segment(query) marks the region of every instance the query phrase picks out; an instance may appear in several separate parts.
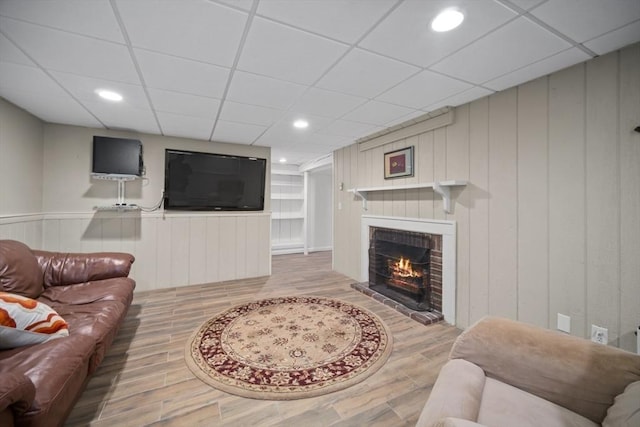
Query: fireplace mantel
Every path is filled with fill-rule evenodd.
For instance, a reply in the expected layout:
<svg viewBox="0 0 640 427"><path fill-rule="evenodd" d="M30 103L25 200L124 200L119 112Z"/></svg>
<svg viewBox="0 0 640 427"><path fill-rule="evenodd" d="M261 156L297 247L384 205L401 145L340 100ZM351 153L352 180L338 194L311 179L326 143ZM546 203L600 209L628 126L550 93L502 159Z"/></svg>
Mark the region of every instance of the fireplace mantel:
<svg viewBox="0 0 640 427"><path fill-rule="evenodd" d="M451 206L450 187L467 185L467 181L461 180L449 180L447 181L437 181L429 183L411 184L388 186L370 187L354 188L347 190L362 199L363 206L363 210L367 210L367 199L369 193L374 192L397 190L420 189L431 188L443 198L443 208L446 213L451 213Z"/></svg>
<svg viewBox="0 0 640 427"><path fill-rule="evenodd" d="M442 313L446 322L455 325L456 291L456 221L381 216L363 215L361 219L361 282L369 282L368 254L370 233L369 227L377 227L442 235Z"/></svg>

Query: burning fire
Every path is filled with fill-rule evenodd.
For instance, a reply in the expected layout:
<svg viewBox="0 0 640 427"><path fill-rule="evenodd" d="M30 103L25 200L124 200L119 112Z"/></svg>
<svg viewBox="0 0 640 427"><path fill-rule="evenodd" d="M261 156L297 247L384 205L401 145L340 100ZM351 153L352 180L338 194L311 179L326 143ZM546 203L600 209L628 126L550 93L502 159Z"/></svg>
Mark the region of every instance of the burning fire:
<svg viewBox="0 0 640 427"><path fill-rule="evenodd" d="M402 257L397 261L393 265L393 273L403 278L417 278L423 276L419 272L415 271L412 267L410 260Z"/></svg>

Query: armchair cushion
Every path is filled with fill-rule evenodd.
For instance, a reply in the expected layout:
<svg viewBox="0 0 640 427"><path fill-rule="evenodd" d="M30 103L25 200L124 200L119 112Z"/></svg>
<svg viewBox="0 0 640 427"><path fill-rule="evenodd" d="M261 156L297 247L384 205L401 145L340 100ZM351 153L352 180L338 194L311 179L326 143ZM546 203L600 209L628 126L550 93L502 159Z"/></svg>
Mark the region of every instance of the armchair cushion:
<svg viewBox="0 0 640 427"><path fill-rule="evenodd" d="M450 361L444 365L433 388L429 399L423 410L417 423L417 427L431 426L432 421L447 417L451 417L472 420L477 420L485 384L485 373L477 366L464 360L458 359Z"/></svg>
<svg viewBox="0 0 640 427"><path fill-rule="evenodd" d="M606 417L603 422L603 427L635 427L640 426L640 380L628 385L623 393L619 395L615 398L615 403L609 409Z"/></svg>
<svg viewBox="0 0 640 427"><path fill-rule="evenodd" d="M30 298L37 298L43 291L43 277L42 272L34 255L30 248L24 244L20 242L12 240L2 240L0 243L0 291L8 292L24 296Z"/></svg>
<svg viewBox="0 0 640 427"><path fill-rule="evenodd" d="M598 427L599 425L574 412L522 390L491 378L487 378L485 384L477 422L488 426L495 427L529 426L562 427Z"/></svg>

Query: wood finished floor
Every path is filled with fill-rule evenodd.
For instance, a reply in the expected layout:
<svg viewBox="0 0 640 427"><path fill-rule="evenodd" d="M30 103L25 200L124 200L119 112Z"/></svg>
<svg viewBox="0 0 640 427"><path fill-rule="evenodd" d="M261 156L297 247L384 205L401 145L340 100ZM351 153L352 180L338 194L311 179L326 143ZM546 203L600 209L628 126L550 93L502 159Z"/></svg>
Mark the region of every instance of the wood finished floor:
<svg viewBox="0 0 640 427"><path fill-rule="evenodd" d="M352 280L331 270L331 252L320 252L308 255L283 255L273 257L273 275L268 277L167 289L137 293L124 324L101 366L93 376L65 425L69 427L82 426L304 426L414 426L441 367L459 330L446 324L424 326L392 309L350 288ZM256 299L284 295L315 295L338 298L362 306L376 313L391 329L394 340L393 351L385 365L377 372L360 383L344 390L313 398L288 401L263 401L234 396L210 387L194 377L184 363L184 348L191 333L211 316L228 307Z"/></svg>

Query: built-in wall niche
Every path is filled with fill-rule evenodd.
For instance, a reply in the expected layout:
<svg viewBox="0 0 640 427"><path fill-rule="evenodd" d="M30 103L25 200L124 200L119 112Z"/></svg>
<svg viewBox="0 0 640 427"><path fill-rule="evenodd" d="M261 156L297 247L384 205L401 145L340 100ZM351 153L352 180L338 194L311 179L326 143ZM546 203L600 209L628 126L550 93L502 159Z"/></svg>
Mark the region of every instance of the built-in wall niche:
<svg viewBox="0 0 640 427"><path fill-rule="evenodd" d="M278 254L302 252L304 248L305 195L304 180L304 174L298 171L297 166L288 166L274 165L271 172L271 198L272 220L272 254Z"/></svg>

